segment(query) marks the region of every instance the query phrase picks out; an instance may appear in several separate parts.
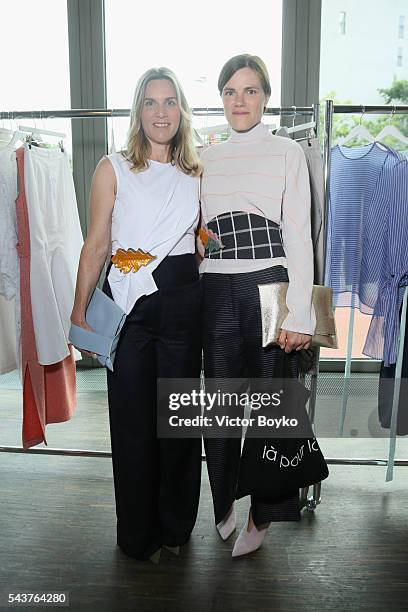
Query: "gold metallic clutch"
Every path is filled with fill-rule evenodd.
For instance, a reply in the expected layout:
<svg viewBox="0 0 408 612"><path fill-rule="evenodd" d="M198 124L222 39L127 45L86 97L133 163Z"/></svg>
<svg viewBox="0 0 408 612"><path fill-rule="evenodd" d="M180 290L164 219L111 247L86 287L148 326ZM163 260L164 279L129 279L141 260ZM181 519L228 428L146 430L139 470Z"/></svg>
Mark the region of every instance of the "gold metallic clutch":
<svg viewBox="0 0 408 612"><path fill-rule="evenodd" d="M280 332L281 326L288 313L286 302L286 295L288 286L288 282L279 282L270 284L258 285L260 298L262 325L262 346L265 347L272 344L278 344L278 339ZM338 348L336 328L332 304L332 288L314 284L312 294L312 301L316 317L316 326L314 335L312 337L312 346L317 346L329 348Z"/></svg>

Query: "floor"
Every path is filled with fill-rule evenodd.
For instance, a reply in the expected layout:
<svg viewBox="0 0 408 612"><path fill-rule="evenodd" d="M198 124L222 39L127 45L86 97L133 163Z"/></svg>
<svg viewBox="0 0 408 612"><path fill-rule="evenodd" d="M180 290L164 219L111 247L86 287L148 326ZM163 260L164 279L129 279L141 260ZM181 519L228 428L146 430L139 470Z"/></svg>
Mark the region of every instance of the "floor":
<svg viewBox="0 0 408 612"><path fill-rule="evenodd" d="M110 459L8 453L3 451L0 455L0 610L7 609L7 593L64 591L69 594L70 610L103 612L156 610L196 612L220 610L298 612L306 611L343 612L351 611L390 612L408 610L408 467L396 467L393 481L385 483L385 466L329 465L330 477L322 484L322 502L313 513L303 509L300 523L272 523L262 549L247 557L232 560L231 553L236 534L226 542L221 541L214 528L211 498L206 468L203 461L202 490L198 520L190 540L177 557L165 550L158 565L130 560L115 545L115 510ZM78 405L75 417L69 423L48 426L47 431L49 447L109 450L106 396L103 379L99 372L78 380ZM377 428L372 416L375 404L367 382L360 382L350 403L344 438L333 435L319 439L326 457L366 457L387 458L388 447L387 434ZM1 446L21 446L21 389L3 377L0 381ZM316 422L323 428L333 424L339 409L323 392L319 397ZM243 523L248 509L247 499L237 502L238 530ZM398 438L397 456L408 459L407 438Z"/></svg>

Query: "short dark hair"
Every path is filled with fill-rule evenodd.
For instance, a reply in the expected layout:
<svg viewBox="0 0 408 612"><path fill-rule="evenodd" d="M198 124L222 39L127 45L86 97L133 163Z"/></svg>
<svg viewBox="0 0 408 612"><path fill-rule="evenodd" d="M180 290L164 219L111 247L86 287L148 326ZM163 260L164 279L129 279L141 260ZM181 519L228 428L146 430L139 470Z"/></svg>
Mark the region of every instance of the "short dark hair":
<svg viewBox="0 0 408 612"><path fill-rule="evenodd" d="M259 76L265 96L269 97L271 93L271 87L267 67L261 58L255 55L245 54L241 54L231 58L226 62L221 70L218 80L218 89L221 96L225 85L235 73L242 68L248 67L254 70Z"/></svg>

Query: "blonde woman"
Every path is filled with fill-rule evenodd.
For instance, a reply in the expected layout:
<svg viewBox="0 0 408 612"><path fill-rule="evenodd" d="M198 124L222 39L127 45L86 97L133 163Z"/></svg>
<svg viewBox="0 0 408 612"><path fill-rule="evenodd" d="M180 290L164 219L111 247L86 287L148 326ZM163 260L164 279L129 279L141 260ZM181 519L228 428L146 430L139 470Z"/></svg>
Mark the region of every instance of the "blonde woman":
<svg viewBox="0 0 408 612"><path fill-rule="evenodd" d="M80 260L72 322L87 328L85 310L108 254L141 249L154 258L136 272L126 272L119 265L110 263L103 289L128 314L117 348L114 372L107 371L109 412L117 520L117 543L126 554L140 560L147 560L164 546L178 547L187 541L195 523L199 499L201 468L201 439L158 439L156 431L156 407L157 378L191 378L200 376L201 346L199 337L201 289L195 252L195 232L199 216L198 184L201 167L194 149L188 104L176 76L168 68L149 69L140 79L135 90L126 150L106 156L98 164L93 179L90 198L91 222Z"/></svg>

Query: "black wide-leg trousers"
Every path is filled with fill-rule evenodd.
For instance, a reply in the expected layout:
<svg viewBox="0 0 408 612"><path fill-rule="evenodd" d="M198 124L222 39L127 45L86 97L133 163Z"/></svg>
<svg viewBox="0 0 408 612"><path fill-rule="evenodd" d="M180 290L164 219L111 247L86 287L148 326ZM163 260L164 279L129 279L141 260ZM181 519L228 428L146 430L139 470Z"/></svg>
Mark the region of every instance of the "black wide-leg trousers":
<svg viewBox="0 0 408 612"><path fill-rule="evenodd" d="M201 346L200 329L202 289L195 257L188 254L166 257L153 274L159 291L139 299L127 318L119 339L113 372L107 371L109 413L117 522L117 543L126 554L140 560L147 560L161 545L176 546L185 544L195 524L199 500L201 473L201 439L166 439L157 437L157 378L199 378L201 366ZM105 279L103 290L111 296L109 284Z"/></svg>
<svg viewBox="0 0 408 612"><path fill-rule="evenodd" d="M294 351L287 355L279 346L262 348L262 327L258 284L288 281L287 270L281 265L262 270L245 273L232 274L204 273L202 277L203 287L203 335L204 373L206 378L233 379L243 379L243 390L247 387L246 380L255 379L253 384L260 384L256 379L282 378L284 358L286 376L298 377L298 363L299 353ZM241 439L236 437L224 438L206 437L204 441L209 478L213 497L215 520L216 525L225 517L235 498L238 479L241 450ZM298 488L290 496L272 501L251 496L251 506L254 522L256 526L272 521L300 521L299 498Z"/></svg>

